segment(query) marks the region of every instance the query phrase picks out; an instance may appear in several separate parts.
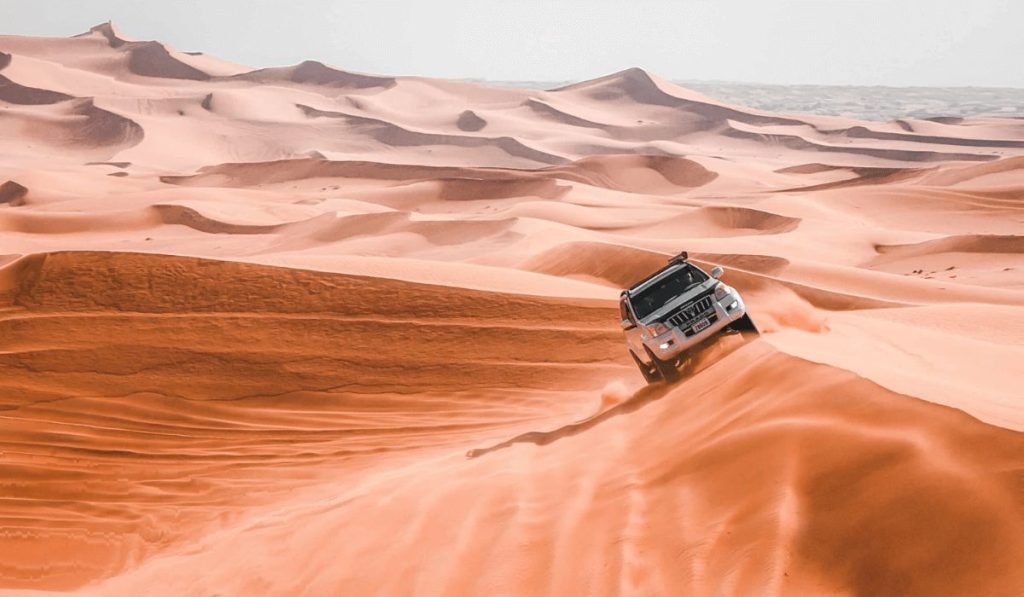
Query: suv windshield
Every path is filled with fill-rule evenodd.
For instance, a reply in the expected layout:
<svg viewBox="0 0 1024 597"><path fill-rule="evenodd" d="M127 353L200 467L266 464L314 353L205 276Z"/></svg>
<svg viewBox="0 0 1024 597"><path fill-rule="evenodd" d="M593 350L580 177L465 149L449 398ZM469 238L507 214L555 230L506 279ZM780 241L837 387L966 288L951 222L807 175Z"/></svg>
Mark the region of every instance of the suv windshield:
<svg viewBox="0 0 1024 597"><path fill-rule="evenodd" d="M644 319L673 299L687 292L707 280L706 274L689 264L687 264L677 270L667 275L630 298L634 312L638 319Z"/></svg>

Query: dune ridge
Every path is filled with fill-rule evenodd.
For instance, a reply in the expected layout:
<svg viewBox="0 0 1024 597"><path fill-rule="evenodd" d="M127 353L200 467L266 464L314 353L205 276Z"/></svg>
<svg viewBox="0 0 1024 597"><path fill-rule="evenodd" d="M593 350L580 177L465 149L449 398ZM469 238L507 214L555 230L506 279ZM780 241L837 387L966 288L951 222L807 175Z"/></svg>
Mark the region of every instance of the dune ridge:
<svg viewBox="0 0 1024 597"><path fill-rule="evenodd" d="M880 122L761 111L717 101L636 68L547 91L424 78L362 74L317 61L259 69L128 37L106 22L73 39L0 36L0 295L0 595L661 595L1015 595L1024 583L1024 416L1019 393L1024 352L1024 128L1012 118L933 118ZM723 282L740 290L762 333L756 341L727 334L689 359L678 383L645 385L622 342L617 297L682 249L704 270L724 266Z"/></svg>
<svg viewBox="0 0 1024 597"><path fill-rule="evenodd" d="M111 20L92 27L86 32L79 34L79 37L97 34L105 38L111 48L120 48L130 41L126 37L125 39Z"/></svg>

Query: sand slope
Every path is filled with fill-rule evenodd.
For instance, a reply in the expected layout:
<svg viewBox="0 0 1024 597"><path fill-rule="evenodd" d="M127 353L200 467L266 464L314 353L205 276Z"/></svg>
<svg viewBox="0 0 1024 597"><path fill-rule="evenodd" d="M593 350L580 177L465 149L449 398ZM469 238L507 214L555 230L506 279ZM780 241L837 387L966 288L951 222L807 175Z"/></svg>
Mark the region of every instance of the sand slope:
<svg viewBox="0 0 1024 597"><path fill-rule="evenodd" d="M460 82L354 73L316 61L257 70L126 36L109 23L70 39L0 36L0 456L0 594L185 595L524 595L1018 594L1024 582L1024 417L1020 364L1024 358L1024 140L1017 122L990 118L879 122L764 112L726 104L633 69L546 92ZM723 265L765 333L751 344L729 336L702 355L678 384L645 386L623 347L615 303L619 291L682 248L703 266Z"/></svg>

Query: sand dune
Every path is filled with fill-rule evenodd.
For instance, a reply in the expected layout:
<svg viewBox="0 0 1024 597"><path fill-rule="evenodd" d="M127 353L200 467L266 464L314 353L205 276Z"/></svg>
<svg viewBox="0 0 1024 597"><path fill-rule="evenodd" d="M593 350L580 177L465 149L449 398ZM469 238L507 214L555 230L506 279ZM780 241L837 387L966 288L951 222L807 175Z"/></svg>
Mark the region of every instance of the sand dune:
<svg viewBox="0 0 1024 597"><path fill-rule="evenodd" d="M209 79L210 75L195 68L182 61L175 59L167 48L161 44L153 42L144 42L137 45L133 43L128 50L129 58L129 69L133 74L150 77L204 81Z"/></svg>
<svg viewBox="0 0 1024 597"><path fill-rule="evenodd" d="M529 108L541 116L546 117L560 124L565 124L578 127L606 130L610 130L616 128L615 126L589 120L583 117L572 114L558 108L543 100L532 98L528 98L525 103Z"/></svg>
<svg viewBox="0 0 1024 597"><path fill-rule="evenodd" d="M574 174L578 170L589 174L580 181L591 185L626 191L648 193L677 193L681 189L703 186L719 176L696 162L684 158L661 156L634 156L606 155L586 158L575 163L573 168L568 173Z"/></svg>
<svg viewBox="0 0 1024 597"><path fill-rule="evenodd" d="M96 587L98 594L161 590L173 594L225 591L317 592L344 585L352 590L475 592L497 584L510 593L559 591L586 582L598 593L617 593L625 582L640 592L686 587L701 593L727 584L738 593L768 587L783 592L838 589L881 590L900 577L912 593L955 587L996 588L1016 578L1002 573L1024 548L1020 538L1021 502L1004 470L1022 469L1020 435L984 426L963 414L889 393L863 379L753 345L713 358L680 387L642 389L584 424L602 384L600 369L612 380L627 370L602 303L558 302L189 259L121 254L65 253L23 260L10 304L19 310L5 319L7 395L24 394L34 427L7 439L29 452L47 450L52 481L18 481L11 490L51 496L39 509L66 495L111 506L67 520L109 533L106 550L89 550L91 538L43 527L24 531L28 542L106 556L43 569L54 589L112 573L157 551L141 568ZM61 453L119 464L87 494L63 481ZM391 547L402 567L373 558L354 568L327 565L327 561L361 561L380 536L404 538ZM669 536L704 572L639 553L660 553ZM416 358L386 339L391 332L412 343L420 333L433 350ZM506 542L537 544L513 567L503 564ZM790 545L762 564L736 557L735 549L775 550ZM324 475L364 479L339 493L327 494ZM568 564L549 577L550 562L607 562L604 574ZM10 543L6 561L33 570L19 543ZM127 506L146 515L148 532L118 514ZM471 578L458 573L461 554L477 554ZM302 563L301 576L255 571ZM281 560L280 545L320 557ZM418 488L426 478L441 491L425 501ZM951 552L941 546L952 540L973 545L971 552ZM437 561L423 544L457 550ZM107 395L122 400L93 398L88 390L101 381ZM217 530L190 547L191 534L211 526ZM51 400L69 392L82 396L58 407ZM398 301L367 302L384 288ZM952 517L968 526L934 525L933 520ZM450 519L455 503L475 514ZM922 568L947 570L944 576L913 574ZM908 542L923 546L909 557L900 546ZM506 493L528 510L509 509ZM474 457L466 462L457 451L461 443ZM404 363L399 378L389 370L397 360ZM111 449L131 439L131 453ZM391 496L382 510L372 495ZM179 484L200 472L203 483ZM763 471L755 484L748 475L753 467ZM115 343L103 339L114 329L121 330ZM744 497L723 502L723 491ZM250 513L229 514L242 503ZM68 338L67 329L91 330ZM156 479L147 463L160 463Z"/></svg>
<svg viewBox="0 0 1024 597"><path fill-rule="evenodd" d="M754 111L734 108L661 80L638 68L632 68L622 72L561 88L555 91L582 95L598 101L614 100L624 96L635 102L673 108L681 108L694 116L701 117L706 126L713 124L722 124L729 120L757 124L802 125L802 121L770 114L762 114Z"/></svg>
<svg viewBox="0 0 1024 597"><path fill-rule="evenodd" d="M80 159L84 156L91 160L107 160L118 152L139 144L145 136L143 128L137 123L116 113L97 107L92 99L72 99L62 100L43 90L17 89L6 88L7 97L19 100L15 108L7 110L0 124L0 130L12 136L19 130L32 130L32 142L16 147L27 155L35 155L61 151L68 152L61 160L74 155ZM44 109L37 109L38 105L46 105Z"/></svg>
<svg viewBox="0 0 1024 597"><path fill-rule="evenodd" d="M17 206L24 205L26 195L29 193L27 188L14 181L9 180L0 185L0 204L7 204L13 206Z"/></svg>
<svg viewBox="0 0 1024 597"><path fill-rule="evenodd" d="M255 69L125 36L108 22L72 39L0 36L0 261L0 519L0 594L173 595L567 595L877 595L1015 595L1024 584L1024 419L1020 391L1024 338L1024 129L1012 118L905 119L887 123L758 111L717 101L636 68L548 91L349 72L320 62ZM728 335L693 358L677 384L645 386L622 344L617 294L682 249L743 293L763 335L751 343Z"/></svg>
<svg viewBox="0 0 1024 597"><path fill-rule="evenodd" d="M897 255L901 257L917 256L942 252L1001 253L1024 253L1024 237L1016 236L996 236L977 235L953 237L906 246L878 246L877 250L884 255Z"/></svg>
<svg viewBox="0 0 1024 597"><path fill-rule="evenodd" d="M1024 169L1024 158L1019 157L1009 157L989 164L951 168L931 174L926 180L929 184L945 186L961 185L967 183L981 183L1003 175L1010 181L1015 181L1020 170Z"/></svg>
<svg viewBox="0 0 1024 597"><path fill-rule="evenodd" d="M150 208L155 210L163 224L182 225L202 232L214 234L264 234L276 231L284 225L278 224L268 225L237 224L218 220L205 216L194 209L185 206L173 205L155 205Z"/></svg>
<svg viewBox="0 0 1024 597"><path fill-rule="evenodd" d="M108 22L91 28L87 35L99 35L106 39L110 47L121 51L127 55L128 71L133 74L147 77L203 81L211 79L210 75L196 68L172 55L172 50L163 44L154 41L144 42L130 40L122 36L113 23Z"/></svg>
<svg viewBox="0 0 1024 597"><path fill-rule="evenodd" d="M681 235L692 238L715 236L778 234L789 232L796 229L800 224L800 219L743 207L707 206L690 210L649 227L638 228L635 233L650 237L661 238L669 238Z"/></svg>
<svg viewBox="0 0 1024 597"><path fill-rule="evenodd" d="M962 278L974 285L1019 289L1024 288L1024 274L1020 267L1024 253L1024 236L976 235L959 235L905 245L881 245L877 248L880 255L866 264L873 269L930 279L958 280Z"/></svg>
<svg viewBox="0 0 1024 597"><path fill-rule="evenodd" d="M574 242L560 245L548 251L530 258L522 267L530 270L557 276L582 276L601 279L614 286L624 288L643 278L645 274L658 269L664 264L664 256L655 252L618 245L596 243Z"/></svg>
<svg viewBox="0 0 1024 597"><path fill-rule="evenodd" d="M933 135L908 134L882 131L874 131L864 126L856 126L844 130L828 131L829 134L853 138L906 141L916 143L926 143L956 146L976 147L1013 148L1018 149L1024 147L1024 141L1017 140L952 137Z"/></svg>
<svg viewBox="0 0 1024 597"><path fill-rule="evenodd" d="M937 412L839 371L819 368L772 353L741 356L718 364L738 366L743 373L716 387L710 380L674 389L641 392L593 422L520 435L478 450L473 460L440 459L371 481L374 493L392 496L384 505L357 491L309 498L310 503L264 512L260 517L209 537L200 551L153 558L136 571L98 587L97 591L127 592L147 588L154 579L171 592L235 591L323 592L342 585L359 592L475 594L499 586L504 594L573 592L581 587L594 594L689 592L832 592L847 587L863 593L884 592L896 584L909 593L1000 591L1006 582L1021 582L1020 573L1004 574L1024 550L1020 540L1020 508L998 498L1013 488L1000 469L1020 469L1020 437L998 429L964 431L970 420L954 411ZM309 545L321 546L297 569L303 582L263 572L284 553L307 550ZM407 555L396 563L363 559L376 549L373 537L383 531L400 539L390 550ZM932 520L971 519L969 526L934 525ZM425 483L445 488L427 500L420 491ZM338 558L366 562L357 568L337 567ZM243 578L224 572L236 564L251 572ZM653 454L636 470L636 450ZM726 503L715 497L733 491L743 497ZM935 547L952 542L964 547L954 552ZM922 546L911 552L894 547L906 542ZM423 544L447 546L443 551L423 551ZM747 549L765 553L763 558L743 557ZM681 567L676 559L681 552L693 564ZM461 571L468 563L480 572L469 576ZM247 545L245 564L234 549ZM699 431L711 427L719 432L717 439ZM888 562L886 573L876 571L879 559ZM861 488L856 495L844 490L849 483ZM180 574L182 570L206 570L206 574ZM502 554L520 552L514 563ZM916 574L922 564L935 573ZM725 408L716 398L729 395ZM568 564L594 561L593 567Z"/></svg>
<svg viewBox="0 0 1024 597"><path fill-rule="evenodd" d="M112 22L109 21L90 28L88 32L82 33L78 37L90 36L95 34L101 36L106 39L110 47L115 48L119 48L129 42L127 38L123 37L121 33L118 29Z"/></svg>
<svg viewBox="0 0 1024 597"><path fill-rule="evenodd" d="M323 118L342 119L359 131L390 147L421 146L471 147L476 148L492 145L512 156L543 164L552 164L564 162L563 158L543 152L528 146L519 140L509 137L490 138L486 137L434 133L412 130L384 120L338 112L320 110L302 105L297 106L310 118Z"/></svg>
<svg viewBox="0 0 1024 597"><path fill-rule="evenodd" d="M796 134L789 134L772 131L761 131L754 127L742 126L738 123L734 123L723 133L732 138L761 141L793 150L800 150L824 153L835 153L859 155L897 162L973 161L989 161L998 159L997 155L990 153L976 154L972 153L926 149L911 149L863 146L851 147L845 144L836 144L823 142ZM921 138L916 141L927 143L929 139ZM894 137L899 140L909 140L904 137ZM862 134L861 138L871 138Z"/></svg>
<svg viewBox="0 0 1024 597"><path fill-rule="evenodd" d="M72 99L72 97L65 94L44 89L34 88L20 85L4 77L0 76L0 101L21 105L40 105L53 104Z"/></svg>
<svg viewBox="0 0 1024 597"><path fill-rule="evenodd" d="M466 110L461 113L456 123L457 127L461 130L469 132L475 132L481 130L486 127L487 121L471 110Z"/></svg>
<svg viewBox="0 0 1024 597"><path fill-rule="evenodd" d="M276 82L287 82L350 89L388 88L397 84L394 78L375 76L348 72L333 68L316 61L306 61L291 67L285 67L262 69L238 75L237 78L261 83Z"/></svg>
<svg viewBox="0 0 1024 597"><path fill-rule="evenodd" d="M351 73L316 61L249 71L208 57L179 52L159 42L129 40L106 23L82 37L58 40L6 37L0 41L0 50L25 63L4 76L23 86L96 97L97 101L121 101L122 116L139 123L149 134L163 136L166 127L122 98L153 100L155 95L203 97L206 107L221 94L247 89L255 95L268 85L289 88L294 104L305 105L310 116L333 121L315 126L296 126L280 136L289 138L281 157L297 157L314 151L331 158L415 164L531 168L605 154L744 156L789 148L789 167L811 162L827 152L838 166L908 166L916 163L954 160L985 161L1022 150L1020 136L989 125L929 123L932 130L907 131L905 127L824 117L783 116L725 104L668 83L638 68L550 91L475 87L471 84ZM211 161L192 161L166 150L179 142L150 144L132 160L156 166L172 164L182 171L209 165ZM198 128L185 137L190 145L219 145L217 129L251 137L252 132L227 110L216 127ZM496 149L486 157L471 151L453 151L455 147ZM421 147L421 152L394 152L395 145ZM428 96L433 107L408 109ZM43 80L54 82L57 88L34 84Z"/></svg>
<svg viewBox="0 0 1024 597"><path fill-rule="evenodd" d="M446 199L457 200L471 195L479 199L521 197L536 195L552 199L569 187L563 183L571 182L618 191L651 194L673 194L688 188L706 185L717 178L717 174L690 160L657 156L595 156L560 166L526 170L499 168L469 168L397 165L382 163L339 161L305 158L263 163L231 163L205 167L195 176L161 176L161 182L191 186L259 186L313 178L320 179L340 178L398 182L422 179L442 182L441 195Z"/></svg>

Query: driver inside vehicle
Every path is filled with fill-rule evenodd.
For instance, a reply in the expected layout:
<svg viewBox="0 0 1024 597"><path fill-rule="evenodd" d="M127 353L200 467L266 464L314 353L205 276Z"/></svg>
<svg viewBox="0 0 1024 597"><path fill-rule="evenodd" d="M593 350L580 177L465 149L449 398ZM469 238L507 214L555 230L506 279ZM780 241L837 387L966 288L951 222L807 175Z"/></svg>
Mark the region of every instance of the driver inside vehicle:
<svg viewBox="0 0 1024 597"><path fill-rule="evenodd" d="M691 269L686 269L677 276L668 278L662 282L657 287L657 294L662 296L667 293L678 294L684 292L697 283ZM654 309L656 305L656 296L649 294L643 298L649 311Z"/></svg>

